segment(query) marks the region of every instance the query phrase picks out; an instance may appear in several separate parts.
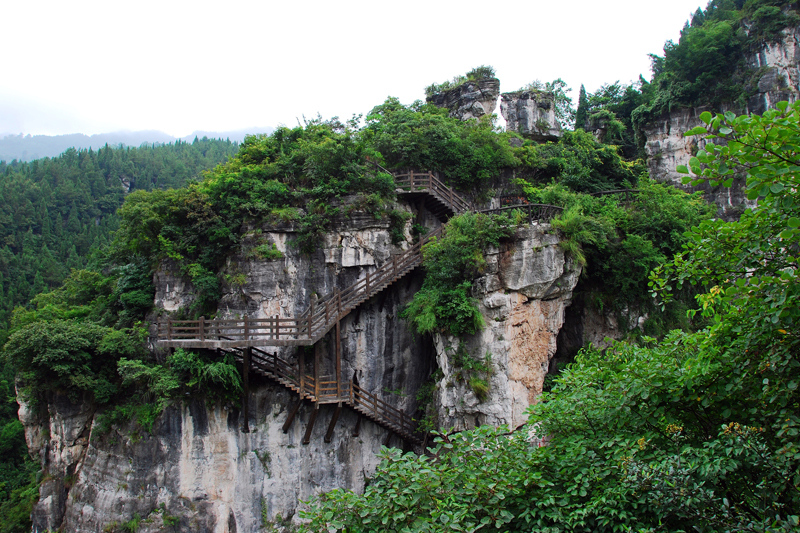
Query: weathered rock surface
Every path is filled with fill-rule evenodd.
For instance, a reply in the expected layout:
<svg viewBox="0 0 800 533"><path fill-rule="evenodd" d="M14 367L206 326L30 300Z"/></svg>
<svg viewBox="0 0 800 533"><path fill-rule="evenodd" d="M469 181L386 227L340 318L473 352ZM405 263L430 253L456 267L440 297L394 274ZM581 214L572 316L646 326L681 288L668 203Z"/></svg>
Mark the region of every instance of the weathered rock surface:
<svg viewBox="0 0 800 533"><path fill-rule="evenodd" d="M474 119L493 114L498 100L500 84L498 78L486 78L478 80L470 80L453 89L427 97L428 101L438 107L450 109L450 116L456 117L462 120Z"/></svg>
<svg viewBox="0 0 800 533"><path fill-rule="evenodd" d="M552 94L542 91L516 91L518 92L502 93L500 106L501 114L506 122L506 129L537 140L552 140L558 138L563 133L555 115L555 106Z"/></svg>
<svg viewBox="0 0 800 533"><path fill-rule="evenodd" d="M721 217L735 218L747 204L740 179L732 188L719 187L711 189L707 186L697 189L681 184L681 175L674 170L680 165L687 165L690 159L703 145L704 141L695 136L686 138L683 133L702 124L698 116L707 109L677 109L643 128L646 140L645 149L650 177L658 181L671 183L685 190L702 190L706 198L717 205ZM730 110L736 113L762 113L779 101L795 102L800 95L800 27L785 31L784 37L780 42L765 44L762 49L747 60L751 66L762 69L758 84L758 92L748 100L745 109L729 107L720 110L708 109L713 112Z"/></svg>
<svg viewBox="0 0 800 533"><path fill-rule="evenodd" d="M556 351L556 340L564 319L565 308L570 305L572 291L581 272L559 246L559 237L552 233L549 225L533 225L520 228L513 242L487 254L487 270L476 284L476 291L487 326L479 333L461 340L449 336L435 335L436 357L443 374L437 385L438 422L441 427L462 430L484 424L517 427L526 421L525 411L541 392L551 359ZM478 359L488 358L492 369L488 381L489 387L485 399L481 399L468 382L470 377L452 363L461 342L469 355Z"/></svg>
<svg viewBox="0 0 800 533"><path fill-rule="evenodd" d="M360 491L378 464L381 445L404 445L396 436L345 407L334 429L331 443L323 440L335 406L320 406L309 445L301 443L315 407L304 403L286 434L281 429L298 397L280 386L251 374L251 392L248 405L250 433L243 433L244 416L237 408L191 400L167 408L149 432L132 424L103 433L93 406L87 402L71 402L65 397L51 398L41 414L24 407L20 414L32 454L40 456L46 475L33 515L35 532L58 530L83 533L119 530L140 516L139 532L166 530L224 532L258 531L266 521L277 524L298 520L299 503L319 493L340 487ZM349 314L341 323L343 376L412 416L417 410L416 392L432 374L438 361L444 373L438 391L439 422L446 428L463 428L481 424L522 424L525 410L539 394L579 269L565 257L548 225L520 227L515 238L487 255L488 269L475 288L488 327L463 343L470 353L481 357L490 352L492 369L486 401L480 402L468 385L458 380L446 354L456 339L413 335L398 314L421 285L422 272L411 273ZM352 283L385 262L400 248L392 244L387 223L356 216L341 221L312 257L302 256L289 244L295 233L289 228L250 228L238 253L230 257L222 274L225 284L218 316L292 316L305 310L314 294L323 295ZM156 277L156 304L167 312L192 302L191 288L168 262ZM333 373L334 333L313 347L323 374ZM274 244L284 257L272 260L259 259L252 250L263 243ZM268 348L295 362L296 347ZM432 221L430 214L407 207L419 220Z"/></svg>

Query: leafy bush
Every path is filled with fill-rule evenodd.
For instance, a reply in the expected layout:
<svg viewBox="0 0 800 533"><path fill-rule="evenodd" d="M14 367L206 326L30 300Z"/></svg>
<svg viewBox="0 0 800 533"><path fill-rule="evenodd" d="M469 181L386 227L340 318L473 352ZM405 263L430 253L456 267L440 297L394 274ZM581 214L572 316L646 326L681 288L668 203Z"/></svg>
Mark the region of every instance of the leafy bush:
<svg viewBox="0 0 800 533"><path fill-rule="evenodd" d="M448 91L459 87L468 81L472 81L495 77L496 73L492 66L482 65L471 70L465 75L457 75L452 80L437 84L433 83L425 88L425 93L429 98L436 94Z"/></svg>
<svg viewBox="0 0 800 533"><path fill-rule="evenodd" d="M553 181L560 183L577 192L585 192L589 193L635 186L639 174L644 170L639 164L626 162L619 153L616 147L597 142L592 134L581 130L565 133L559 141L542 144L527 142L521 147L515 149L514 154L520 162L516 173L519 178L534 184L547 184Z"/></svg>
<svg viewBox="0 0 800 533"><path fill-rule="evenodd" d="M38 321L20 328L11 335L4 349L4 356L18 371L24 384L23 391L34 399L36 394L46 391L66 392L73 401L77 401L81 393L87 393L96 402L102 404L108 402L118 390L115 365L118 358L136 356L143 352L142 332L134 330L121 331L91 323L57 319L49 321Z"/></svg>
<svg viewBox="0 0 800 533"><path fill-rule="evenodd" d="M369 146L388 168L426 170L437 172L448 185L461 190L485 190L488 181L497 177L504 168L516 166L518 162L509 143L512 134L495 132L489 120L469 121L465 122L449 116L447 110L418 102L408 107L404 106L395 98L388 98L383 104L373 108L366 118L366 124L361 133L362 141Z"/></svg>
<svg viewBox="0 0 800 533"><path fill-rule="evenodd" d="M426 274L422 287L401 314L420 333L442 332L457 336L475 333L484 326L483 318L471 293L472 283L475 277L481 273L485 265L483 252L490 246L498 246L501 239L512 235L514 225L509 217L467 213L450 219L441 238L433 240L423 247L423 264Z"/></svg>

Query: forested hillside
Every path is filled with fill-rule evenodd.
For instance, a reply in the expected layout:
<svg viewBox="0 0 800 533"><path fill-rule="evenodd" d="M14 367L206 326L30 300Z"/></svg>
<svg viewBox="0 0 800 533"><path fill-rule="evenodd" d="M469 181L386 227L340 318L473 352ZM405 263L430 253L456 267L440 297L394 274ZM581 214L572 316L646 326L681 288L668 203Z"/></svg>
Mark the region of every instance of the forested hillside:
<svg viewBox="0 0 800 533"><path fill-rule="evenodd" d="M11 312L16 306L25 304L38 293L57 287L71 270L85 266L92 249L100 249L107 245L118 225L117 210L128 192L181 187L234 154L237 149L237 144L204 138L191 143L177 142L173 144L135 148L117 148L106 146L97 151L69 149L59 157L38 160L28 163L0 163L0 328L6 327Z"/></svg>

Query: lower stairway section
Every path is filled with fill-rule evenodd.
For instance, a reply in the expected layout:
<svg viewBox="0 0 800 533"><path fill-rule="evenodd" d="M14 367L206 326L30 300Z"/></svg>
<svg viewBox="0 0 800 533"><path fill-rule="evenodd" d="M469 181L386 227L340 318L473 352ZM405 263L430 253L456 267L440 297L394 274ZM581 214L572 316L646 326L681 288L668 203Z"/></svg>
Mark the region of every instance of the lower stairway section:
<svg viewBox="0 0 800 533"><path fill-rule="evenodd" d="M318 406L324 404L346 405L362 416L393 432L409 443L421 445L422 441L417 435L414 420L402 411L392 406L377 396L365 390L351 380L344 382L336 379L336 376L318 376L307 374L302 354L296 366L271 353L253 347L242 349L218 349L222 353L231 353L236 360L244 365L249 358L249 370L269 379L299 395L301 401L306 400Z"/></svg>

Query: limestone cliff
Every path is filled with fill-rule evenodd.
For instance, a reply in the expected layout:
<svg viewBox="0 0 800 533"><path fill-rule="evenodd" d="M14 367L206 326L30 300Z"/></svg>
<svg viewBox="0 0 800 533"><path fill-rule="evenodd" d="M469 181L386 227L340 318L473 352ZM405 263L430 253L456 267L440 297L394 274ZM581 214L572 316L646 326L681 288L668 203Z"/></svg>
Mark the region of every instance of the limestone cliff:
<svg viewBox="0 0 800 533"><path fill-rule="evenodd" d="M500 81L496 78L485 78L478 80L469 80L454 88L428 97L428 101L436 106L449 109L451 116L464 120L480 118L485 115L493 115L499 94Z"/></svg>
<svg viewBox="0 0 800 533"><path fill-rule="evenodd" d="M561 136L561 128L556 118L555 107L552 94L542 91L516 91L518 92L502 93L500 106L502 115L506 122L506 130L516 132L524 136L540 141L553 140Z"/></svg>
<svg viewBox="0 0 800 533"><path fill-rule="evenodd" d="M749 99L744 110L731 105L722 111L730 110L736 113L762 113L779 101L795 102L800 96L800 27L785 30L784 37L779 42L765 44L762 49L747 59L751 67L761 69L757 92ZM658 181L669 182L687 190L695 190L681 185L681 176L675 170L678 165L687 165L689 160L704 143L696 137L684 137L685 132L701 124L698 116L707 109L678 109L645 126L642 130L646 140L645 149L650 177ZM721 216L728 218L737 216L746 203L740 182L731 188L720 187L713 189L703 188L706 198L717 205ZM721 110L708 110L714 112Z"/></svg>
<svg viewBox="0 0 800 533"><path fill-rule="evenodd" d="M250 433L243 433L243 412L231 405L208 405L192 399L168 408L148 431L134 425L102 431L101 413L90 403L54 396L38 409L24 405L21 414L31 452L41 460L46 476L33 515L35 532L54 530L77 532L121 531L139 519L137 531L257 531L265 525L296 521L303 500L338 487L360 491L377 466L381 445L404 446L398 436L344 408L328 444L324 438L336 407L303 403L292 423L282 431L298 395L266 379L251 375L251 393L248 400ZM457 343L454 339L414 335L398 314L421 284L423 273L419 269L370 299L341 320L343 375L411 416L418 412L417 392L440 364L443 375L435 400L442 428L464 428L480 423L518 425L524 421L524 411L540 391L578 272L558 245L558 237L547 224L520 228L515 238L487 255L489 267L474 288L488 327L464 343L472 354L491 354L492 372L487 396L481 403L469 387L455 378L444 349ZM295 234L291 225L249 228L237 253L230 257L222 275L227 284L219 308L219 317L292 315L304 311L314 294L323 295L365 276L410 243L411 219L406 228L406 243L392 245L388 224L368 216L353 216L338 222L312 257L304 256L288 244ZM167 263L156 275L156 306L166 312L176 311L194 299L192 286ZM324 371L330 370L334 340L331 334L313 347ZM267 261L252 253L255 245L272 242L284 257ZM402 204L428 227L437 222L424 208ZM292 362L296 359L295 347L269 348ZM301 442L315 412L319 413L308 445Z"/></svg>
<svg viewBox="0 0 800 533"><path fill-rule="evenodd" d="M435 335L436 357L443 374L437 385L436 399L439 427L461 430L485 424L517 427L526 421L525 411L542 391L544 379L556 350L556 340L581 269L573 263L559 246L559 237L546 224L520 227L513 242L486 253L487 270L475 285L486 327L477 334L461 340L439 334ZM491 368L488 378L488 390L484 399L472 388L453 361L453 354L462 344L471 358L486 359Z"/></svg>

